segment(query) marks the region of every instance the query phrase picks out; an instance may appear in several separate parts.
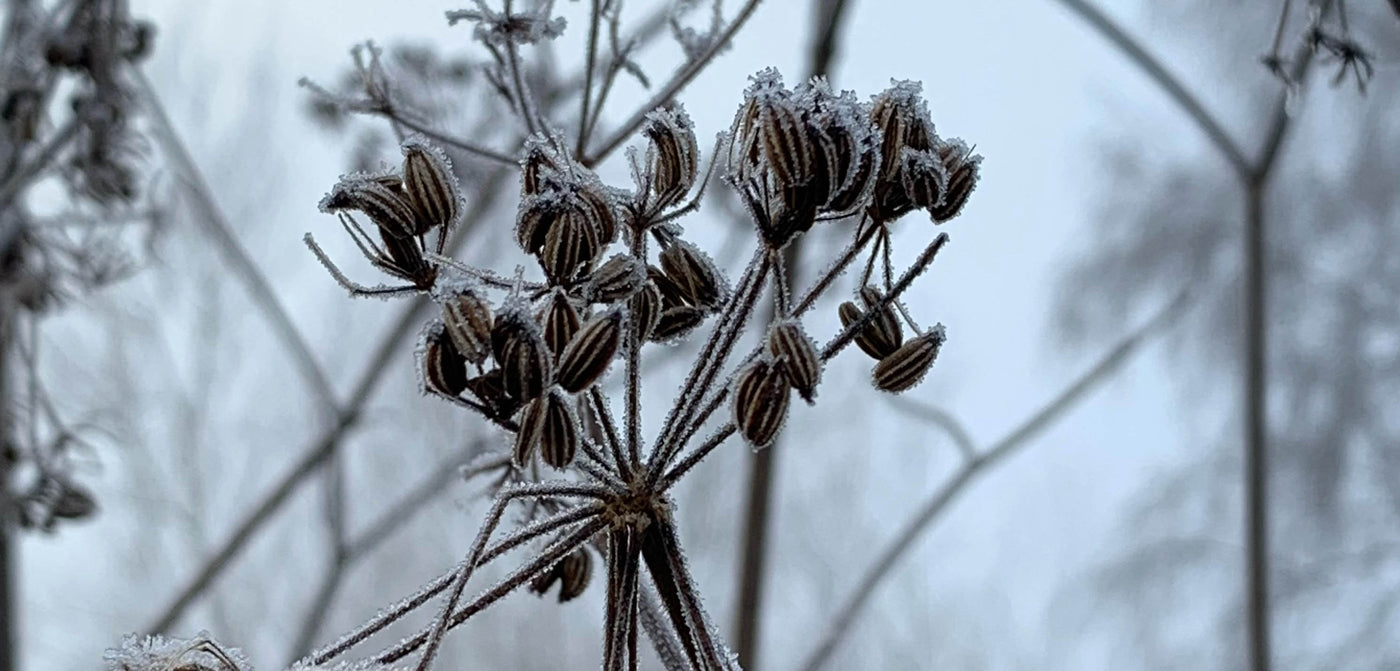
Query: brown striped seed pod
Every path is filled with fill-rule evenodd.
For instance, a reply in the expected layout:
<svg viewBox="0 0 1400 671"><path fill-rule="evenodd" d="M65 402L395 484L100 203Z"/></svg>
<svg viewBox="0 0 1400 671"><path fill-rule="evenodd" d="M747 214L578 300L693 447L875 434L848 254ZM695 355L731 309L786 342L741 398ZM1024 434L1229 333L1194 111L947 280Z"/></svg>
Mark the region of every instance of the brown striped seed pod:
<svg viewBox="0 0 1400 671"><path fill-rule="evenodd" d="M580 316L563 290L556 289L552 293L541 318L544 339L550 353L557 359L564 349L577 332L581 324Z"/></svg>
<svg viewBox="0 0 1400 671"><path fill-rule="evenodd" d="M639 291L647 280L647 268L645 264L629 255L619 254L613 256L596 268L589 277L586 294L591 302L608 304L625 300Z"/></svg>
<svg viewBox="0 0 1400 671"><path fill-rule="evenodd" d="M871 102L870 118L882 134L881 155L883 165L882 178L886 180L896 179L896 174L901 166L902 153L905 148L916 150L928 150L933 148L937 138L922 92L921 83L909 81L897 81L888 89L876 95Z"/></svg>
<svg viewBox="0 0 1400 671"><path fill-rule="evenodd" d="M513 454L513 460L516 467L522 469L528 467L531 457L538 446L543 431L545 414L548 402L547 397L543 396L533 400L526 404L519 420L519 427L516 433Z"/></svg>
<svg viewBox="0 0 1400 671"><path fill-rule="evenodd" d="M768 69L755 75L734 123L729 168L732 177L744 181L767 174L777 187L805 185L809 182L814 172L813 151L800 108L791 91L787 90L776 70Z"/></svg>
<svg viewBox="0 0 1400 671"><path fill-rule="evenodd" d="M651 339L652 335L659 323L663 300L660 292L655 283L647 281L639 292L630 299L630 315L639 330L640 339L644 341Z"/></svg>
<svg viewBox="0 0 1400 671"><path fill-rule="evenodd" d="M591 556L584 547L580 547L567 555L551 568L532 579L528 588L536 594L542 596L548 592L557 581L561 584L558 599L560 603L569 601L582 594L588 585L592 570L592 561Z"/></svg>
<svg viewBox="0 0 1400 671"><path fill-rule="evenodd" d="M879 149L868 114L856 99L853 92L833 93L826 81L819 78L798 87L798 94L812 100L807 122L817 152L816 161L817 174L813 185L814 193L822 203L822 211L830 215L841 216L858 210L868 197L879 162Z"/></svg>
<svg viewBox="0 0 1400 671"><path fill-rule="evenodd" d="M531 255L537 255L543 249L548 232L564 210L558 200L539 197L526 197L521 200L517 213L515 232L516 240L522 250Z"/></svg>
<svg viewBox="0 0 1400 671"><path fill-rule="evenodd" d="M437 274L437 267L428 262L418 241L411 237L397 237L380 228L380 236L384 252L387 257L387 264L381 259L371 261L375 266L391 274L396 275L412 282L421 289L430 289L434 284Z"/></svg>
<svg viewBox="0 0 1400 671"><path fill-rule="evenodd" d="M946 338L941 324L925 334L912 339L893 353L879 361L873 370L873 380L876 387L884 391L896 393L912 388L922 380L935 361L939 351Z"/></svg>
<svg viewBox="0 0 1400 671"><path fill-rule="evenodd" d="M936 151L929 150L919 151L906 150L904 154L905 163L901 170L904 189L910 201L917 207L932 211L942 204L948 185L948 174L943 161Z"/></svg>
<svg viewBox="0 0 1400 671"><path fill-rule="evenodd" d="M549 140L538 134L525 140L524 154L520 162L521 168L521 190L523 196L532 196L541 192L547 175L562 173L567 170L568 159L559 155L551 145Z"/></svg>
<svg viewBox="0 0 1400 671"><path fill-rule="evenodd" d="M898 317L890 306L885 306L866 327L860 330L855 337L855 342L860 349L873 358L879 360L893 353L903 342L902 328ZM849 328L860 320L866 312L881 304L883 296L876 288L867 286L861 290L861 297L866 309L859 308L852 302L845 302L840 306L838 314L843 326Z"/></svg>
<svg viewBox="0 0 1400 671"><path fill-rule="evenodd" d="M814 403L815 391L820 380L822 368L815 343L805 333L797 321L789 320L774 325L769 331L767 343L768 349L776 361L783 362L787 378L792 387L806 401L810 404Z"/></svg>
<svg viewBox="0 0 1400 671"><path fill-rule="evenodd" d="M552 379L552 365L547 346L538 328L517 310L507 310L498 315L492 334L492 344L493 354L502 372L502 384L509 396L525 401L531 400L542 394Z"/></svg>
<svg viewBox="0 0 1400 671"><path fill-rule="evenodd" d="M453 343L441 322L432 322L426 327L419 353L423 384L426 391L454 398L467 388L466 362Z"/></svg>
<svg viewBox="0 0 1400 671"><path fill-rule="evenodd" d="M413 137L403 142L403 187L405 195L417 215L416 219L415 234L421 235L437 227L451 228L456 222L460 212L460 198L458 186L449 160L441 150L430 145L422 137Z"/></svg>
<svg viewBox="0 0 1400 671"><path fill-rule="evenodd" d="M662 269L655 266L647 266L648 278L651 284L656 287L662 300L661 303L662 309L679 306L688 304L682 289L679 284L665 273Z"/></svg>
<svg viewBox="0 0 1400 671"><path fill-rule="evenodd" d="M656 323L649 336L649 340L656 342L667 342L683 337L703 322L707 313L703 309L686 305L681 305L661 310Z"/></svg>
<svg viewBox="0 0 1400 671"><path fill-rule="evenodd" d="M588 586L592 571L592 561L591 556L585 547L580 546L561 560L558 569L560 580L560 591L558 597L560 603L567 602L581 595Z"/></svg>
<svg viewBox="0 0 1400 671"><path fill-rule="evenodd" d="M739 374L733 394L735 423L746 440L755 447L764 447L770 444L783 424L789 404L789 382L784 372L784 364L760 359L753 362Z"/></svg>
<svg viewBox="0 0 1400 671"><path fill-rule="evenodd" d="M946 194L942 202L936 207L930 209L930 215L936 223L943 223L957 216L965 205L977 183L980 169L981 156L972 154L970 149L960 140L953 139L939 144L939 151L948 175Z"/></svg>
<svg viewBox="0 0 1400 671"><path fill-rule="evenodd" d="M590 172L586 175L583 183L579 188L577 194L580 212L589 223L596 240L596 244L600 249L616 240L617 232L616 210L614 202L596 176Z"/></svg>
<svg viewBox="0 0 1400 671"><path fill-rule="evenodd" d="M592 223L579 210L570 210L558 217L550 226L545 237L545 242L537 256L542 268L552 284L564 284L574 281L589 271L599 249L599 233Z"/></svg>
<svg viewBox="0 0 1400 671"><path fill-rule="evenodd" d="M467 388L482 404L486 406L491 416L500 419L505 419L513 416L520 407L521 401L507 393L503 381L503 375L500 369L493 369L480 375L467 379Z"/></svg>
<svg viewBox="0 0 1400 671"><path fill-rule="evenodd" d="M541 458L548 465L557 469L563 469L572 463L578 444L578 425L574 415L571 402L561 390L554 388L540 398L544 403L544 415L540 433Z"/></svg>
<svg viewBox="0 0 1400 671"><path fill-rule="evenodd" d="M493 325L491 311L487 302L474 292L469 290L463 290L443 300L443 322L447 333L452 340L458 351L466 360L474 364L481 364L491 353L491 333Z"/></svg>
<svg viewBox="0 0 1400 671"><path fill-rule="evenodd" d="M395 186L395 180L361 176L342 177L320 204L321 211L330 213L348 210L357 210L365 214L387 237L408 238L416 235L416 213L400 188Z"/></svg>
<svg viewBox="0 0 1400 671"><path fill-rule="evenodd" d="M649 142L646 155L646 166L644 178L647 193L642 195L648 207L658 211L674 205L684 198L694 184L698 175L699 151L693 124L678 102L670 106L659 109L649 114L643 132Z"/></svg>
<svg viewBox="0 0 1400 671"><path fill-rule="evenodd" d="M881 134L881 166L868 213L878 222L891 221L919 207L909 190L903 173L907 163L906 151L925 152L933 149L938 142L919 83L902 81L876 96L872 101L870 115L873 122Z"/></svg>
<svg viewBox="0 0 1400 671"><path fill-rule="evenodd" d="M621 340L622 326L622 313L615 309L594 316L581 328L564 349L558 360L557 381L563 389L571 393L578 393L595 383L607 369L617 352Z"/></svg>
<svg viewBox="0 0 1400 671"><path fill-rule="evenodd" d="M711 310L718 309L725 298L726 289L720 271L710 258L691 243L677 240L660 253L661 266L665 275L672 280L687 303L694 306Z"/></svg>

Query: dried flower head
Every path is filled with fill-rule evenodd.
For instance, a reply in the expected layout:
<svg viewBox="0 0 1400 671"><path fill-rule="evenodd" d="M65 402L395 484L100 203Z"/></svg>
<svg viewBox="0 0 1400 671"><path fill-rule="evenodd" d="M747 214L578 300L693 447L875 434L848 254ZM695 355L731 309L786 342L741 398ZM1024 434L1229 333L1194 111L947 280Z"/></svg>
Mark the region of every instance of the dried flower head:
<svg viewBox="0 0 1400 671"><path fill-rule="evenodd" d="M379 269L410 284L404 293L429 291L443 307L442 322L428 326L421 353L425 387L514 435L490 511L460 565L427 586L408 606L385 613L307 658L309 663L328 664L437 594L446 601L430 626L369 658L390 665L420 650L419 669L428 669L447 632L519 587L545 594L558 582L561 602L580 595L592 576L592 546L601 555L606 605L602 654L604 671L635 669L643 607L662 636L676 641L673 668L728 671L736 667L703 609L698 587L685 562L674 510L673 488L692 468L736 434L754 448L771 444L782 432L793 393L815 404L824 365L853 343L877 361L873 375L878 388L896 392L913 386L928 372L944 340L941 326L925 333L899 300L945 245L948 236L923 232L915 261L897 270L891 258L892 221L915 209L926 209L939 223L958 215L976 183L979 160L961 142L938 139L917 85L902 82L863 105L852 92L835 93L820 79L789 88L772 68L755 75L710 166L720 163L754 223L753 256L734 277L688 234L682 220L697 208L711 169L703 172L694 124L676 103L640 112L628 129L642 144L630 152L633 189L606 186L592 167L623 140L604 142L601 151L587 152L597 113L586 92L577 137L567 138L536 113L517 61L519 46L554 35L548 2L523 15L479 6L450 16L477 23L477 36L497 54L495 84L527 130L514 164L522 174L512 237L539 270L518 269L513 279L441 255L443 232L457 216L448 163L426 143L406 145L402 178L369 177L370 186L340 189L330 207L353 233L351 208L381 228L385 249L360 245ZM655 436L643 437L642 352L653 343L678 341L694 333L705 336ZM851 221L845 248L813 250L830 258L820 277L801 295L787 287L784 247L822 220ZM803 319L856 262L864 262L859 301L840 305L841 328L822 343L803 328ZM521 565L473 598L467 588L478 568L524 545L532 548ZM509 507L528 502L518 530L496 539ZM610 77L628 68L627 48L615 45ZM756 306L770 294L775 308L765 322ZM644 572L660 600L652 605L641 588ZM436 252L416 238L438 229ZM745 354L741 342L758 342Z"/></svg>

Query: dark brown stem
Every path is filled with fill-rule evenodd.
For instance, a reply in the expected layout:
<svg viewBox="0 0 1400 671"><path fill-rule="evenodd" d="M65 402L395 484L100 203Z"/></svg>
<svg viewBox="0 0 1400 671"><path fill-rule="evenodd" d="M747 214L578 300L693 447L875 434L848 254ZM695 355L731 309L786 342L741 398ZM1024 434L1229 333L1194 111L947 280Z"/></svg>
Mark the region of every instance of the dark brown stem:
<svg viewBox="0 0 1400 671"><path fill-rule="evenodd" d="M18 639L16 633L18 622L16 615L14 565L16 552L12 544L15 539L15 525L12 512L13 508L10 496L12 460L15 456L13 429L9 410L14 407L9 394L12 358L15 308L9 300L2 300L0 304L0 408L5 411L0 413L0 671L15 671Z"/></svg>

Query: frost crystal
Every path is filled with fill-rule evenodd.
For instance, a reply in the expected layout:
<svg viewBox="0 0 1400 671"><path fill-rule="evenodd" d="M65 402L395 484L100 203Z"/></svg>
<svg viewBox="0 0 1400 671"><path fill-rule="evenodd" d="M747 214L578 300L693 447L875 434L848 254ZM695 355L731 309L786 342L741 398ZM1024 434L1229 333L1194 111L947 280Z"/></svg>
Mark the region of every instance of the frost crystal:
<svg viewBox="0 0 1400 671"><path fill-rule="evenodd" d="M104 655L105 668L109 671L252 671L251 667L239 649L222 647L205 632L201 632L195 639L166 638L158 635L127 634L118 646L107 650Z"/></svg>

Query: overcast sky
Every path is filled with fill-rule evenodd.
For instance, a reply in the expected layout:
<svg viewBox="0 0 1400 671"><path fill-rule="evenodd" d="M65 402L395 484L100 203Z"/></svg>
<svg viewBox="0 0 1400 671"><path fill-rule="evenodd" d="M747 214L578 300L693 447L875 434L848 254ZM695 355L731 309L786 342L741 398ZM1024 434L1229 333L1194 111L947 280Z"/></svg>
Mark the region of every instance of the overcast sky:
<svg viewBox="0 0 1400 671"><path fill-rule="evenodd" d="M946 227L953 240L909 301L917 315L944 323L951 337L932 376L910 396L955 412L981 444L992 443L1053 395L1097 356L1096 348L1069 354L1058 348L1047 325L1058 271L1084 247L1102 183L1098 149L1111 137L1138 136L1144 148L1204 156L1204 143L1165 100L1098 37L1052 0L854 0L834 82L867 97L895 78L922 80L939 134L963 137L985 157L981 182L964 214ZM303 232L330 230L314 203L345 168L346 143L315 128L305 116L299 77L333 82L348 63L347 49L361 39L465 45L467 30L448 28L441 14L459 3L355 0L133 0L133 14L151 16L162 29L148 71L206 170L225 170L218 157L234 143L257 143L267 157L262 169L280 177L265 199L237 211L258 219L246 241L314 341L335 336L343 321L316 317L318 302L345 300L301 245ZM974 488L905 562L895 580L927 583L933 609L967 609L974 630L1012 651L1001 659L1045 660L1047 607L1103 554L1131 498L1173 466L1198 455L1171 386L1161 346L1153 345L1036 443ZM870 453L865 485L871 539L886 536L955 462L950 443L879 404L874 391L859 389L865 416L840 422L880 439L849 448ZM728 125L750 73L776 65L791 84L802 77L811 16L804 0L766 0L729 51L681 95L704 140ZM98 540L92 531L29 544L24 559L26 600L64 592L54 561ZM65 606L29 601L28 669L75 668L68 644L46 630L45 618L66 616ZM784 510L800 507L822 465L791 458L784 463L778 526ZM1227 94L1213 87L1180 44L1166 42L1159 49L1211 100ZM788 667L805 639L800 632L772 631L768 656ZM1138 33L1157 38L1132 0L1100 3ZM867 363L848 356L831 374L857 388ZM687 222L697 239L718 239L722 224L702 216ZM817 431L842 429L819 409L794 415ZM800 605L779 585L772 607L780 611ZM626 175L615 162L603 176L620 183ZM619 97L608 120L616 124L627 101ZM823 402L841 403L846 392L824 392ZM90 656L112 642L82 642ZM249 116L271 122L249 134ZM825 603L801 616L820 622ZM901 227L933 226L913 215ZM874 551L852 551L857 567ZM276 88L270 97L252 72ZM652 77L663 78L668 68L653 65ZM378 303L355 310L383 310Z"/></svg>

